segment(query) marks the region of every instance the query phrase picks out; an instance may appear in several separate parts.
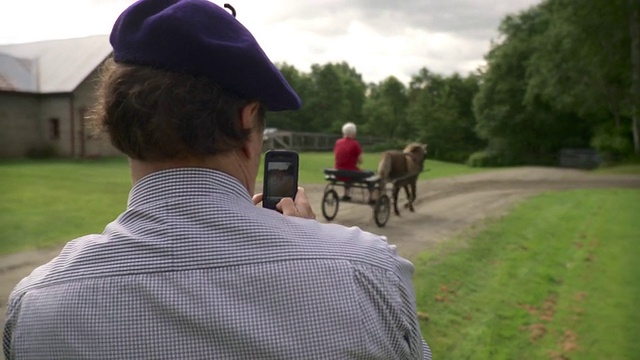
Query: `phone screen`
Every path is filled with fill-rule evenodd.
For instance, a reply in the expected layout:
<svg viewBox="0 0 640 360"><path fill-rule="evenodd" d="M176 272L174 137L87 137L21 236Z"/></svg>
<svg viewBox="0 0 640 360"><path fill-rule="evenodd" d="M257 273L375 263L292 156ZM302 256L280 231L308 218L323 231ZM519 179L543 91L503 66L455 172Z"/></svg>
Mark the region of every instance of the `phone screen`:
<svg viewBox="0 0 640 360"><path fill-rule="evenodd" d="M280 200L285 197L289 197L294 198L297 191L297 185L298 167L297 154L293 153L283 153L281 154L268 154L265 160L264 193L263 206L273 209Z"/></svg>

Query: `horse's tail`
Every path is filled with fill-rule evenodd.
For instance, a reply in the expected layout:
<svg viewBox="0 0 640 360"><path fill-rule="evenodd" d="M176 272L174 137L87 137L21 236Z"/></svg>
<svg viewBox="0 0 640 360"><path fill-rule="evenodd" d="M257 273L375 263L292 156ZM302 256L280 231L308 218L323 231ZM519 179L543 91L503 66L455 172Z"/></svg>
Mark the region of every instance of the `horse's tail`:
<svg viewBox="0 0 640 360"><path fill-rule="evenodd" d="M378 169L377 173L381 180L386 182L389 178L389 177L391 170L391 158L390 154L386 153L384 153L378 165Z"/></svg>

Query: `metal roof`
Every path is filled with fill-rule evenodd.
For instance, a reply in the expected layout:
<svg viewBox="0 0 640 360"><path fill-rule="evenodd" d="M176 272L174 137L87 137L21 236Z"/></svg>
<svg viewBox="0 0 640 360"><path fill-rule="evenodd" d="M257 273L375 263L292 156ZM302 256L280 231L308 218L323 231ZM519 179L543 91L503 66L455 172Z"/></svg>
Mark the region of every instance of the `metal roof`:
<svg viewBox="0 0 640 360"><path fill-rule="evenodd" d="M74 91L88 75L98 67L113 51L108 39L108 35L97 35L87 37L57 40L52 40L20 44L0 45L0 90L33 93L66 93Z"/></svg>

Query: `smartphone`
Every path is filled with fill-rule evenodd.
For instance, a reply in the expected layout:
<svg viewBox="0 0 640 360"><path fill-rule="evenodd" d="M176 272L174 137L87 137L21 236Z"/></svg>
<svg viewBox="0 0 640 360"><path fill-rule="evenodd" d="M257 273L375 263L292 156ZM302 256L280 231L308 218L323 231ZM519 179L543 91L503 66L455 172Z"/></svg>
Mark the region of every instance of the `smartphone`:
<svg viewBox="0 0 640 360"><path fill-rule="evenodd" d="M286 150L270 150L265 153L264 166L263 195L263 207L271 209L275 209L278 202L283 198L287 197L294 198L297 192L298 184L299 157L297 152Z"/></svg>

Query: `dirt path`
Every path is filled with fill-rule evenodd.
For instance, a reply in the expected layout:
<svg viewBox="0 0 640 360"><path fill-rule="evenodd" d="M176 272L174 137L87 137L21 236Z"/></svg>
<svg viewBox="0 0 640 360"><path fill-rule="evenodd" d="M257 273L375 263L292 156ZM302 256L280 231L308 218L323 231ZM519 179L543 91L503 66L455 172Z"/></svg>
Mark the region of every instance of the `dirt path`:
<svg viewBox="0 0 640 360"><path fill-rule="evenodd" d="M397 244L399 253L411 259L416 254L468 228L480 220L497 217L506 213L512 205L534 194L547 191L588 188L640 188L640 176L592 175L584 171L533 167L526 167L441 179L422 181L418 187L418 198L415 204L415 214L401 208L401 217L392 214L385 227L379 229L374 222L372 209L367 206L341 203L338 213L334 221L349 226L358 226L366 230L388 236L389 242ZM308 192L319 220L324 222L320 208L323 186L310 187ZM405 203L402 196L401 203Z"/></svg>
<svg viewBox="0 0 640 360"><path fill-rule="evenodd" d="M342 203L334 221L349 226L358 226L366 230L387 236L390 242L397 245L399 253L411 259L416 254L468 228L479 220L496 217L506 213L512 205L531 195L542 191L587 188L640 188L640 176L617 176L591 175L583 171L528 167L458 177L423 181L419 184L415 214L404 210L399 218L393 214L384 228L378 228L374 222L372 208L368 206ZM29 274L34 267L48 261L56 255L60 249L52 249L14 254L0 258L0 312L3 325L6 306L6 301L12 289L19 280ZM325 222L320 207L324 185L305 186L319 220Z"/></svg>

